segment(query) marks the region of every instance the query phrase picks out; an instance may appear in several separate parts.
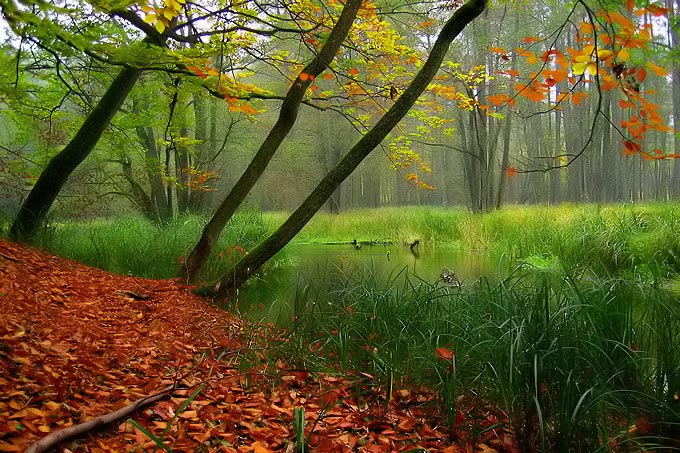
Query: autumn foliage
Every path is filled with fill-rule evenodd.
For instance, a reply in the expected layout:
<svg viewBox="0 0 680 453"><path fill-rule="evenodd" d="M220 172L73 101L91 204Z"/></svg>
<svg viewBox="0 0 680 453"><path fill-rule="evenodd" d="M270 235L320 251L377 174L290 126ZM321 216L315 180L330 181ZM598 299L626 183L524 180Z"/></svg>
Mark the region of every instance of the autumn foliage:
<svg viewBox="0 0 680 453"><path fill-rule="evenodd" d="M579 23L575 32L576 46L564 49L556 48L554 38L526 37L523 41L524 46L509 50L491 46L490 51L498 56L501 66L511 60L509 56L513 51L525 64L536 68L535 72L524 74L517 70L503 68L497 71L498 76L514 80L514 95L500 94L488 97L488 101L496 107L507 106L514 107L519 97L552 108L560 109L567 103L577 106L590 97L601 96L603 92L615 90L620 93L619 107L624 110L624 119L614 125L619 130L623 152L628 155L637 154L644 158L653 160L680 157L678 154L658 149L646 150L643 144L648 132L672 133L673 129L659 113L659 106L648 99L655 91L645 88L650 73L657 77L665 77L670 74L662 67L648 60L653 34L651 21L637 21L635 17L667 17L668 10L656 4L639 7L632 1L627 1L623 12L612 10L593 11L581 2L586 11L585 18Z"/></svg>

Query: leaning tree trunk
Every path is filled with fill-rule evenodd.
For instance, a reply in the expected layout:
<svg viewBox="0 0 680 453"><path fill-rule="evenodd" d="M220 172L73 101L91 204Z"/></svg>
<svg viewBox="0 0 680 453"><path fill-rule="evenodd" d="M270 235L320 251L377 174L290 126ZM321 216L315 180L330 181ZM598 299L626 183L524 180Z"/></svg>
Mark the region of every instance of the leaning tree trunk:
<svg viewBox="0 0 680 453"><path fill-rule="evenodd" d="M256 154L225 200L218 208L204 229L201 237L187 259L185 264L180 270L180 275L193 284L198 280L200 271L207 260L221 232L263 173L277 150L296 122L301 102L307 89L316 77L330 65L350 30L362 3L362 0L348 0L337 22L324 45L317 55L300 73L289 89L282 103L278 119Z"/></svg>
<svg viewBox="0 0 680 453"><path fill-rule="evenodd" d="M372 129L367 132L347 153L343 158L322 180L295 212L271 235L241 259L226 275L214 295L220 299L226 298L246 281L252 273L258 269L286 245L306 224L324 204L334 191L381 142L413 106L438 71L447 53L451 43L467 25L484 11L488 0L470 0L455 12L442 29L426 61L410 85Z"/></svg>
<svg viewBox="0 0 680 453"><path fill-rule="evenodd" d="M113 117L138 79L142 71L134 68L123 68L113 81L95 108L86 119L73 139L68 143L64 149L51 159L22 205L10 230L10 236L13 240L26 241L33 238L63 186L69 177L76 168L90 153Z"/></svg>

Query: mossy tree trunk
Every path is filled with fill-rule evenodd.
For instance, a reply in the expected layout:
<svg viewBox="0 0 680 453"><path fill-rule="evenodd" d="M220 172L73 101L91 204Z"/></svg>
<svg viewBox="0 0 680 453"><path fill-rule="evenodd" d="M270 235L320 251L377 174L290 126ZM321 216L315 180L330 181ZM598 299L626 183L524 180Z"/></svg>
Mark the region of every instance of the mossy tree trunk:
<svg viewBox="0 0 680 453"><path fill-rule="evenodd" d="M271 235L241 259L223 278L214 296L220 299L226 299L233 291L241 286L250 276L279 251L298 233L323 205L336 189L387 135L409 111L437 73L448 52L451 43L467 25L482 13L486 7L487 0L470 0L455 12L442 29L426 61L410 85L372 129L361 138L347 153L343 158L322 180L295 212Z"/></svg>
<svg viewBox="0 0 680 453"><path fill-rule="evenodd" d="M19 211L10 230L10 237L17 241L30 241L46 217L52 205L69 177L82 161L89 155L113 117L138 79L142 71L134 68L125 68L120 71L94 109L88 116L76 134L63 150L53 157L41 174Z"/></svg>

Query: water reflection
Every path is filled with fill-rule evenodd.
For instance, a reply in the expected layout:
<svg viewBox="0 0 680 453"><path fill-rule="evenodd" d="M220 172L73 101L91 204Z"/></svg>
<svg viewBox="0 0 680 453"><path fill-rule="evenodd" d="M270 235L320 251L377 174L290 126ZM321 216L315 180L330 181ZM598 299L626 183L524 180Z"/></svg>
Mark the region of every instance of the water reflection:
<svg viewBox="0 0 680 453"><path fill-rule="evenodd" d="M470 284L482 276L490 278L498 274L497 261L482 252L463 251L453 248L428 246L422 243L407 245L368 245L355 242L341 245L293 244L286 249L286 259L296 264L269 273L252 282L239 293L237 308L244 315L277 323L288 323L296 301L304 292L329 290L352 280L374 283L378 287L405 283L407 278L412 282L421 280L431 283L442 281L442 273L452 273L462 285Z"/></svg>

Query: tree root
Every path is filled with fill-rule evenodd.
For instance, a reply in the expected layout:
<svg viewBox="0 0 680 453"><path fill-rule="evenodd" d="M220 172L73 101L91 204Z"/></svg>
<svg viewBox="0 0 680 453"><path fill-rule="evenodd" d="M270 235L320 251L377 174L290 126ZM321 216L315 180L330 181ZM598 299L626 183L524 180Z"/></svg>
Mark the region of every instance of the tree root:
<svg viewBox="0 0 680 453"><path fill-rule="evenodd" d="M165 397L177 387L173 384L155 394L139 399L124 407L115 411L93 418L82 423L61 430L55 431L30 445L24 453L40 453L48 450L56 446L57 444L73 437L79 436L100 427L117 421L133 413L138 410L154 403Z"/></svg>

